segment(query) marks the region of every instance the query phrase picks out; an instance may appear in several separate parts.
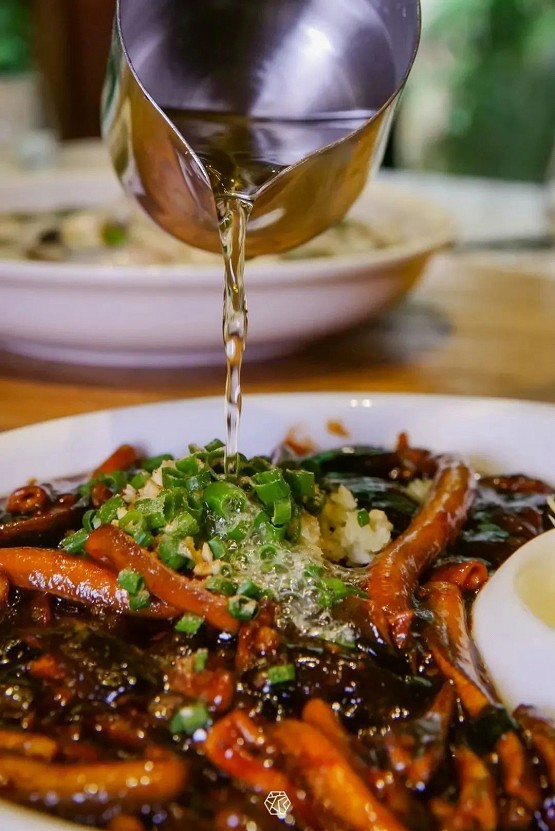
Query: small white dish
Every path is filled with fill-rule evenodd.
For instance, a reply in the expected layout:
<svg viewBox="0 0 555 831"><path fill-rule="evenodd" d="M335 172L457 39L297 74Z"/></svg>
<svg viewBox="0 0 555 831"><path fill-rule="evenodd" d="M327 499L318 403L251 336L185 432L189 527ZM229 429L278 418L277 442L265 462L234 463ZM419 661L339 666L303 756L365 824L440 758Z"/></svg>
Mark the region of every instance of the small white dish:
<svg viewBox="0 0 555 831"><path fill-rule="evenodd" d="M245 403L240 446L246 454L270 452L293 427L298 436L306 436L323 449L345 442L392 445L400 432L406 430L413 444L467 456L484 473L521 472L553 481L555 466L553 446L554 405L497 399L418 395L357 393L249 395ZM42 481L86 472L92 469L118 445L125 442L134 444L148 454L164 452L183 453L189 442L203 443L223 434L224 422L222 398L207 398L141 406L60 419L0 434L0 494L4 494L32 477ZM6 831L70 831L77 828L0 801L0 828ZM349 438L341 440L330 428L330 421L341 422Z"/></svg>
<svg viewBox="0 0 555 831"><path fill-rule="evenodd" d="M40 359L104 366L179 366L223 362L223 350L221 335L223 265L159 266L116 266L0 260L0 348ZM393 230L403 242L353 255L265 262L263 258L247 264L246 277L250 317L247 359L264 358L295 350L303 343L332 332L346 329L371 317L406 293L421 275L430 255L454 242L455 232L449 213L426 200L406 195L384 183L371 183L350 214L377 229ZM0 210L4 213L102 205L122 196L111 170L82 173L63 171L12 177L0 185Z"/></svg>

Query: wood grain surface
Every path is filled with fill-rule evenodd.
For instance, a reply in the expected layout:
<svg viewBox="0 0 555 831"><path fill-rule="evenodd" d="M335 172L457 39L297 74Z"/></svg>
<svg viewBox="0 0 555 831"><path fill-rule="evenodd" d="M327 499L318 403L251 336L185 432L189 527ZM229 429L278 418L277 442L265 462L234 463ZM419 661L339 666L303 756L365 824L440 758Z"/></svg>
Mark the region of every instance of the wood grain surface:
<svg viewBox="0 0 555 831"><path fill-rule="evenodd" d="M555 281L530 273L519 273L477 265L467 259L444 255L435 260L420 285L397 307L354 331L321 341L290 357L259 363L247 363L244 373L244 394L256 392L317 390L396 391L481 395L555 401ZM0 353L0 429L4 430L57 417L100 409L184 397L224 394L223 349L221 366L178 370L118 370L42 363Z"/></svg>

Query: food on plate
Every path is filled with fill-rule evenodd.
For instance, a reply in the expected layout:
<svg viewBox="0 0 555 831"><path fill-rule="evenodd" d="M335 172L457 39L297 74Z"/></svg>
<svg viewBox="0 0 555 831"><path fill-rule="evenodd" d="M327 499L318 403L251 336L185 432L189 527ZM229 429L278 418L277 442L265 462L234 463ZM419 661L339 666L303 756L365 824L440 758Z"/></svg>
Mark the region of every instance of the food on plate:
<svg viewBox="0 0 555 831"><path fill-rule="evenodd" d="M0 798L107 831L176 831L180 829L264 831L286 827L303 831L555 829L555 724L525 703L508 713L491 685L471 638L470 617L477 592L516 549L549 528L550 485L521 475L478 477L464 460L412 447L403 434L394 449L356 446L298 456L287 443L271 457L242 458L237 479L225 478L222 442L191 446L183 459L164 455L145 459L132 446L121 447L88 477L77 483L24 484L7 497L0 513Z"/></svg>
<svg viewBox="0 0 555 831"><path fill-rule="evenodd" d="M84 263L121 266L132 265L221 265L221 256L186 245L165 233L146 216L126 203L109 208L95 208L61 211L38 214L0 214L0 259ZM265 261L282 261L362 253L391 246L403 241L395 227L371 227L351 217L316 238L294 250L281 255L260 258Z"/></svg>

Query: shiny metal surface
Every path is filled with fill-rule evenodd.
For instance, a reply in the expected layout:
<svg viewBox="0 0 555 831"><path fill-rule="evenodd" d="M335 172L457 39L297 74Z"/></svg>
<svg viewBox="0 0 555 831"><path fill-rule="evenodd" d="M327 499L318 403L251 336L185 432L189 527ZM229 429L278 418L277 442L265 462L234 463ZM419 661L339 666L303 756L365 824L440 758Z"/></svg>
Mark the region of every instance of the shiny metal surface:
<svg viewBox="0 0 555 831"><path fill-rule="evenodd" d="M163 111L170 109L230 114L268 120L267 134L283 144L284 169L260 189L255 201L247 242L248 256L281 251L304 242L340 219L358 196L372 168L380 163L395 106L415 56L420 32L420 0L187 0L118 0L114 37L103 103L103 126L115 167L123 183L158 224L177 237L205 249L218 250L217 220L211 186L192 135L182 136ZM284 122L290 122L295 141L288 143ZM320 129L332 121L334 141L329 145L330 131Z"/></svg>

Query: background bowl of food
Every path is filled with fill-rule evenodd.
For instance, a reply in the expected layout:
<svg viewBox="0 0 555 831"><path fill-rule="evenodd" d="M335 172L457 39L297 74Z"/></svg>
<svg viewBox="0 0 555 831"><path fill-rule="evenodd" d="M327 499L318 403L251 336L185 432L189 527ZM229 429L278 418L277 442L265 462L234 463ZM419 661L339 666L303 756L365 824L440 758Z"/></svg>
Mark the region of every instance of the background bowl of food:
<svg viewBox="0 0 555 831"><path fill-rule="evenodd" d="M0 323L0 344L4 349L39 358L100 365L155 366L187 365L221 361L221 331L223 268L220 256L191 248L167 236L125 200L110 170L78 173L67 171L14 176L0 187L0 301L3 311ZM262 358L293 350L305 342L367 320L404 295L422 274L430 256L454 241L454 225L444 209L378 182L371 182L344 222L298 249L276 257L262 257L247 264L246 279L250 316L248 357Z"/></svg>

